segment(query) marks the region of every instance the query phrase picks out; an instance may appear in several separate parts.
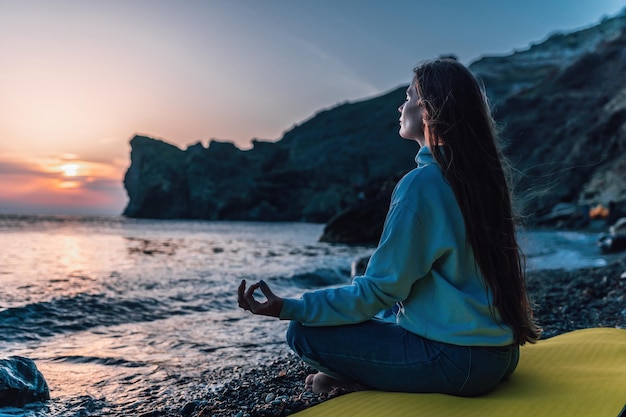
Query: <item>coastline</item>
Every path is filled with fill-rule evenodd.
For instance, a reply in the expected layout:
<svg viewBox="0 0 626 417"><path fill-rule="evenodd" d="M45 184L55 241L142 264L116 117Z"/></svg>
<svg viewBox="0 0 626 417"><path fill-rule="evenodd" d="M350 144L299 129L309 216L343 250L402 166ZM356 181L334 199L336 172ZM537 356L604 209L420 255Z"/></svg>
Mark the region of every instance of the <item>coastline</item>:
<svg viewBox="0 0 626 417"><path fill-rule="evenodd" d="M561 269L529 272L527 278L528 292L534 307L535 316L544 331L541 339L550 338L560 334L584 328L601 327L626 328L626 253L607 266L574 270ZM260 364L254 369L230 369L212 376L217 384L220 378L229 380L220 387L199 394L197 400L185 403L180 412L182 416L189 417L234 416L239 417L280 417L287 416L343 394L342 392L334 392L328 395L318 395L303 391L305 376L315 371L293 354L278 357L270 364Z"/></svg>

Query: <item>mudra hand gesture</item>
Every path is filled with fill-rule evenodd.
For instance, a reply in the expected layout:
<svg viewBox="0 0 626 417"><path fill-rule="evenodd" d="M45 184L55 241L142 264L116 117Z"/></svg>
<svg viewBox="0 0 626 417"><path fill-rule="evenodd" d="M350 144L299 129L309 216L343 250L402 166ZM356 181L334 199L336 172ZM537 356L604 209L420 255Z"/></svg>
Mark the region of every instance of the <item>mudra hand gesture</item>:
<svg viewBox="0 0 626 417"><path fill-rule="evenodd" d="M253 284L246 290L246 281L242 280L238 290L238 303L239 307L245 310L250 311L254 314L275 317L279 317L283 304L283 299L277 296L272 292L267 284L262 279L260 282ZM253 293L259 287L267 300L261 303L255 299Z"/></svg>

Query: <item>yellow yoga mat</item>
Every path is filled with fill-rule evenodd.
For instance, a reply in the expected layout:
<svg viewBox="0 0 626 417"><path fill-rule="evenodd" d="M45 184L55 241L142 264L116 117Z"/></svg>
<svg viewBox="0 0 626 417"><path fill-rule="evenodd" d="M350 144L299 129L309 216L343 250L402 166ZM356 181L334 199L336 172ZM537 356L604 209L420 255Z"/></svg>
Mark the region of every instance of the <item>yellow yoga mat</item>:
<svg viewBox="0 0 626 417"><path fill-rule="evenodd" d="M467 398L438 394L414 394L373 391L356 392L335 398L295 414L299 417L357 416L362 417L387 416L462 416L466 417L503 416L560 416L611 417L626 416L626 330L611 328L595 328L574 331L522 347L519 365L509 380L502 383L492 392L481 397Z"/></svg>

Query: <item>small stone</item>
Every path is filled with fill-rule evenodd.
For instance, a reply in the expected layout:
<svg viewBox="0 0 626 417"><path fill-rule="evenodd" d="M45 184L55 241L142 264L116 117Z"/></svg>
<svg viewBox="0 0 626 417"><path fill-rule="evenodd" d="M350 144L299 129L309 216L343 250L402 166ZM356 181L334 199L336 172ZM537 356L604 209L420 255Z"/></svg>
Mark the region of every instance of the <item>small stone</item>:
<svg viewBox="0 0 626 417"><path fill-rule="evenodd" d="M288 374L283 370L281 370L278 375L280 377L284 377Z"/></svg>
<svg viewBox="0 0 626 417"><path fill-rule="evenodd" d="M620 278L622 279L626 279L626 271L625 271L621 274Z"/></svg>
<svg viewBox="0 0 626 417"><path fill-rule="evenodd" d="M305 391L300 394L300 398L303 400L310 400L318 397L317 396L317 395L310 391Z"/></svg>
<svg viewBox="0 0 626 417"><path fill-rule="evenodd" d="M277 396L273 393L269 393L265 398L265 403L269 403L273 401L276 397Z"/></svg>
<svg viewBox="0 0 626 417"><path fill-rule="evenodd" d="M190 416L196 409L200 405L200 401L191 401L193 402L188 402L183 408L181 412L183 416Z"/></svg>

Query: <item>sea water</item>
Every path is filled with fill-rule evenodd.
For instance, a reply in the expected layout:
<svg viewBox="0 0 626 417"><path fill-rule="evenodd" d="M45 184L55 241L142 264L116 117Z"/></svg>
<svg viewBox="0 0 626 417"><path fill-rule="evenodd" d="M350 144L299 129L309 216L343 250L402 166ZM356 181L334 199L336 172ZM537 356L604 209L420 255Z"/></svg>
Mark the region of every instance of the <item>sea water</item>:
<svg viewBox="0 0 626 417"><path fill-rule="evenodd" d="M52 400L22 409L0 408L0 416L116 416L139 415L157 410L180 409L194 394L220 382L207 376L219 370L227 379L230 370L246 369L289 351L283 339L287 323L268 318L253 316L237 307L236 289L243 278L251 283L264 279L279 296L296 297L308 290L349 283L351 262L372 252L372 247L339 245L318 242L324 226L319 224L136 220L121 217L29 216L0 216L0 356L21 355L33 359L49 384ZM570 232L524 232L522 238L529 259L528 268L576 268L604 265L606 261L595 246L596 235Z"/></svg>

